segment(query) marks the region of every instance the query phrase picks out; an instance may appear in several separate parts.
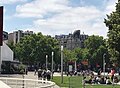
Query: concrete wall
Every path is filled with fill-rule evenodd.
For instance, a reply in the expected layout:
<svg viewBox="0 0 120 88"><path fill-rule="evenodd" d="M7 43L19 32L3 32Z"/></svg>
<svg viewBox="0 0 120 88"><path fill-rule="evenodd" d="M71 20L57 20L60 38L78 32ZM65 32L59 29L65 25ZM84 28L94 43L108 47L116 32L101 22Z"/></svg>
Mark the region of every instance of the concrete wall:
<svg viewBox="0 0 120 88"><path fill-rule="evenodd" d="M3 41L3 46L1 48L1 53L2 61L13 61L13 52Z"/></svg>

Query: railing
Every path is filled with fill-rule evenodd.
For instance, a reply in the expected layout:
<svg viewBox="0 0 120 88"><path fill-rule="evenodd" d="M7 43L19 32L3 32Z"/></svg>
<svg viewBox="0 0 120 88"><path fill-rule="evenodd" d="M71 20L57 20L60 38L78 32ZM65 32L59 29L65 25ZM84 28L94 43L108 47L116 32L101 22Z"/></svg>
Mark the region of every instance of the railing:
<svg viewBox="0 0 120 88"><path fill-rule="evenodd" d="M12 88L54 88L55 84L55 83L50 81L44 80L39 80L29 79L15 78L14 78L0 77L1 82L2 81Z"/></svg>

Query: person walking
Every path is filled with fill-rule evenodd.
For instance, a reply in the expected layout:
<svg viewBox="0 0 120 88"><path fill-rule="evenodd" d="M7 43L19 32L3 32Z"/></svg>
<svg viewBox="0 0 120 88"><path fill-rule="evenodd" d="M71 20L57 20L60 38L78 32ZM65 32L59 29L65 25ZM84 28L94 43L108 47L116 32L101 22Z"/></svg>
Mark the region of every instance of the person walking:
<svg viewBox="0 0 120 88"><path fill-rule="evenodd" d="M112 67L111 72L111 81L113 82L115 71Z"/></svg>

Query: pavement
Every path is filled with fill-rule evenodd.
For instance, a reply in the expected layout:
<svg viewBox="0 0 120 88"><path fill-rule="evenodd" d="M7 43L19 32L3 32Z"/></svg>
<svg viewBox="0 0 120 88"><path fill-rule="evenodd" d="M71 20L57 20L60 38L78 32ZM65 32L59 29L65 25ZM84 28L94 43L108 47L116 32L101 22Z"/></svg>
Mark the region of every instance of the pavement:
<svg viewBox="0 0 120 88"><path fill-rule="evenodd" d="M34 72L28 72L28 74L26 75L24 75L24 79L31 79L38 80L38 75L36 75L38 74L34 75ZM23 78L23 75L21 74L0 74L0 77L9 77L12 78L10 77L15 78ZM61 76L61 74L60 73L56 73L56 71L53 76ZM61 88L57 85L55 85L54 88Z"/></svg>
<svg viewBox="0 0 120 88"><path fill-rule="evenodd" d="M27 79L33 79L38 80L38 75L36 75L38 74L34 75L34 72L28 72L28 74L26 75L24 75L24 78ZM4 74L0 74L0 77L8 77L12 78L10 77L15 78L23 78L23 77L22 73L21 75L19 74L10 74L8 75ZM58 73L59 72L54 72L53 76L61 76L61 73L60 72ZM55 85L54 88L62 88L57 85ZM120 85L120 81L119 83L116 84ZM106 72L105 75L108 75ZM94 72L94 74L98 74L96 73ZM104 73L101 74L104 75ZM118 73L115 74L118 75ZM65 76L67 75L62 75Z"/></svg>

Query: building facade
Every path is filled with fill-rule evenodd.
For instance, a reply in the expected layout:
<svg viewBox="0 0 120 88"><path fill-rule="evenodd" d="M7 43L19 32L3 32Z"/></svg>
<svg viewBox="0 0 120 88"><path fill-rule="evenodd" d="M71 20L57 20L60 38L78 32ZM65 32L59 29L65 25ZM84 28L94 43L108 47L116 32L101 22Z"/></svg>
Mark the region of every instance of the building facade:
<svg viewBox="0 0 120 88"><path fill-rule="evenodd" d="M19 31L14 31L14 32L9 34L8 37L8 42L13 42L15 44L21 41L20 40L20 39L25 36L33 34L33 31L27 31L23 32L22 30L17 30Z"/></svg>
<svg viewBox="0 0 120 88"><path fill-rule="evenodd" d="M81 47L79 48L84 48L84 42L88 37L88 35L82 34L80 34L80 30L76 30L76 32L75 30L73 34L63 35L56 35L55 38L56 39L59 41L60 47L62 44L64 48L71 50L75 48Z"/></svg>
<svg viewBox="0 0 120 88"><path fill-rule="evenodd" d="M8 32L3 31L3 40L8 40Z"/></svg>

